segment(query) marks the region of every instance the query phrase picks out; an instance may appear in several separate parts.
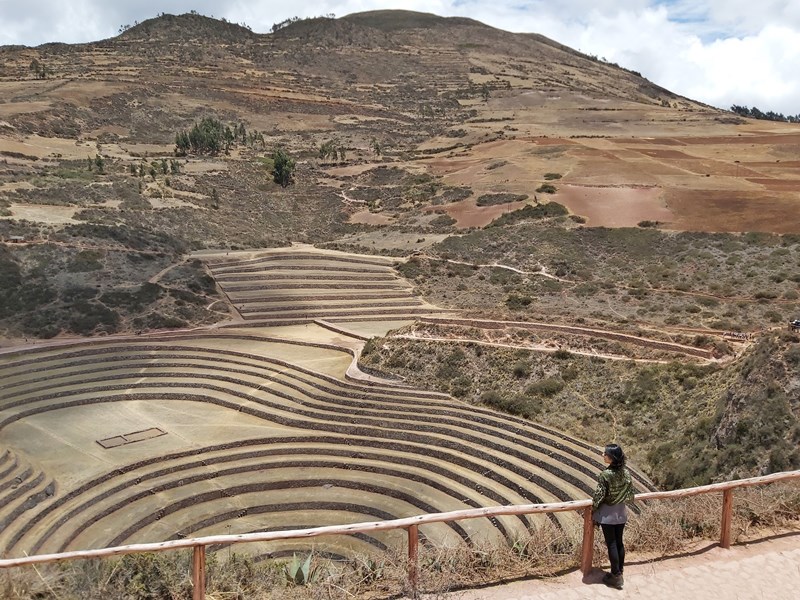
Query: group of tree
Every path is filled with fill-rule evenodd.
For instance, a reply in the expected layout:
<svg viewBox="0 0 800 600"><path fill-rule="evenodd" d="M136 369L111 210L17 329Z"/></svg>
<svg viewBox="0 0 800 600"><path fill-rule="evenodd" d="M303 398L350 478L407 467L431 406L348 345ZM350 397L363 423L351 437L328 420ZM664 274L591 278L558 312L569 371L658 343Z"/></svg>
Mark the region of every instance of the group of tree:
<svg viewBox="0 0 800 600"><path fill-rule="evenodd" d="M323 160L330 159L334 161L339 160L343 161L346 160L346 149L335 139L333 140L329 140L323 143L320 147L318 153L319 158Z"/></svg>
<svg viewBox="0 0 800 600"><path fill-rule="evenodd" d="M242 144L254 148L258 146L265 150L265 137L257 131L248 132L242 122L231 127L212 117L204 117L200 122L195 124L190 131L184 130L176 134L175 153L181 157L189 153L200 155L215 155L223 151L227 154L234 144ZM283 149L278 148L271 154L272 166L272 174L274 181L284 187L292 183L296 162ZM327 152L332 152L333 157L340 156L343 161L345 157L344 148L339 148L332 142ZM161 165L151 165L150 174L155 178L157 167L161 167L163 173L168 173L166 160L162 159ZM170 169L175 168L179 168L177 161L170 161ZM133 164L130 172L143 175L144 167L137 173ZM218 198L214 198L212 193L212 204L218 207Z"/></svg>
<svg viewBox="0 0 800 600"><path fill-rule="evenodd" d="M95 167L98 173L103 174L104 170L105 162L103 157L98 153L94 158L90 157L87 157L87 170L92 171Z"/></svg>
<svg viewBox="0 0 800 600"><path fill-rule="evenodd" d="M733 112L741 116L749 118L765 120L787 122L796 123L800 123L800 114L784 116L786 115L772 111L763 112L756 107L749 108L746 106L732 105L730 109Z"/></svg>
<svg viewBox="0 0 800 600"><path fill-rule="evenodd" d="M231 148L235 144L240 144L253 148L260 147L264 150L265 142L264 135L256 130L248 132L243 123L235 124L231 127L212 117L204 117L200 122L195 124L189 131L184 130L177 133L175 138L176 152L179 156L184 156L189 153L215 155L221 152L229 153Z"/></svg>
<svg viewBox="0 0 800 600"><path fill-rule="evenodd" d="M39 59L34 58L29 65L29 69L33 74L36 79L45 79L52 74L52 70L43 63L38 60Z"/></svg>
<svg viewBox="0 0 800 600"><path fill-rule="evenodd" d="M302 21L308 21L317 18L331 19L335 19L335 13L329 13L318 17L314 17L302 18L297 16L291 17L277 23L273 24L271 28L271 32L274 33L294 23Z"/></svg>
<svg viewBox="0 0 800 600"><path fill-rule="evenodd" d="M155 180L158 174L166 175L171 174L175 175L180 173L180 164L177 160L171 159L168 162L164 157L159 161L153 161L149 163L143 161L138 164L132 163L129 168L131 175L142 177L149 174Z"/></svg>

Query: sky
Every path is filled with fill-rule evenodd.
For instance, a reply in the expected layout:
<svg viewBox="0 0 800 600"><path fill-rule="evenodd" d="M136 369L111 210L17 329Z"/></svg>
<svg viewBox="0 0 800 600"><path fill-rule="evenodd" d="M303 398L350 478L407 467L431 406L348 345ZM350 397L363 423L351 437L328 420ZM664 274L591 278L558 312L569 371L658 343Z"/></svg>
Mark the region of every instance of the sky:
<svg viewBox="0 0 800 600"><path fill-rule="evenodd" d="M681 95L725 109L735 104L794 115L800 114L800 0L591 0L405 0L324 0L291 3L275 0L53 0L0 0L0 45L17 44L33 46L52 41L71 43L94 41L115 36L122 25L131 25L163 13L180 14L194 10L201 14L248 25L254 32L267 33L273 24L293 16L306 17L333 14L338 17L355 12L382 9L416 10L446 16L465 16L508 31L538 33L576 49L639 72L652 81Z"/></svg>

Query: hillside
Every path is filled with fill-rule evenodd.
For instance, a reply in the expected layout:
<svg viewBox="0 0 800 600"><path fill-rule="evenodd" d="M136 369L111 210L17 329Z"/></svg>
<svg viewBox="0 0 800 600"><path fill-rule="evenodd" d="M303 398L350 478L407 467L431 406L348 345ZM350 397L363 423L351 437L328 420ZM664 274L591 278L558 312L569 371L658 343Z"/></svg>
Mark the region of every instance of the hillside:
<svg viewBox="0 0 800 600"><path fill-rule="evenodd" d="M0 509L0 552L37 552L256 529L373 520L468 507L586 497L600 465L597 447L613 438L629 449L639 488L679 486L800 467L799 332L787 331L787 321L800 317L799 124L750 121L664 90L632 71L577 52L539 34L512 34L469 20L400 10L287 22L270 35L199 15L160 15L97 43L0 48L0 223L0 464L5 482L19 480ZM557 533L576 527L576 514L561 513L549 520L506 519L430 527L420 535L434 546L510 539L545 525ZM320 541L321 553L335 560L393 547L388 534ZM252 549L258 559L288 557L309 547L290 542ZM283 180L273 175L277 162L292 172Z"/></svg>

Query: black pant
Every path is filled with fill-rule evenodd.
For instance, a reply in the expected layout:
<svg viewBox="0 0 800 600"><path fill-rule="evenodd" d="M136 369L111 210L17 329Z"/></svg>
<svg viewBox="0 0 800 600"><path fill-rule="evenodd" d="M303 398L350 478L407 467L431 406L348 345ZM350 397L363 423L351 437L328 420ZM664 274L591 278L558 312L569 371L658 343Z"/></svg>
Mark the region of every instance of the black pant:
<svg viewBox="0 0 800 600"><path fill-rule="evenodd" d="M625 523L616 525L601 524L602 531L604 536L608 551L609 558L611 566L611 572L614 576L622 574L624 567L625 551L623 541L623 534Z"/></svg>

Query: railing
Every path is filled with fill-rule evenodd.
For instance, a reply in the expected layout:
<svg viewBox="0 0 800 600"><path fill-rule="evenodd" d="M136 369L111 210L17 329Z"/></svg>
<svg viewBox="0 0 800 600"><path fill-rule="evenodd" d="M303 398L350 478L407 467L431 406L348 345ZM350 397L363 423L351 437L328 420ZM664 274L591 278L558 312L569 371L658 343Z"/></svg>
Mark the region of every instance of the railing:
<svg viewBox="0 0 800 600"><path fill-rule="evenodd" d="M128 554L165 551L187 548L193 548L193 600L205 600L205 578L206 546L210 545L311 538L326 535L340 535L406 528L408 537L408 578L413 597L417 597L418 579L418 527L427 524L496 516L562 512L582 510L584 522L580 569L587 575L592 568L594 529L591 516L591 499L559 503L500 506L422 515L394 520L320 527L300 530L212 536L155 543L136 544L116 547L0 560L0 569L86 558L100 558ZM771 483L779 481L800 478L800 470L677 490L637 494L636 501L674 499L718 492L723 494L720 547L730 548L733 501L733 489Z"/></svg>

